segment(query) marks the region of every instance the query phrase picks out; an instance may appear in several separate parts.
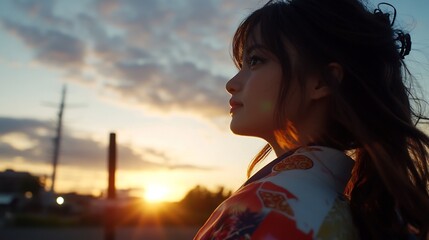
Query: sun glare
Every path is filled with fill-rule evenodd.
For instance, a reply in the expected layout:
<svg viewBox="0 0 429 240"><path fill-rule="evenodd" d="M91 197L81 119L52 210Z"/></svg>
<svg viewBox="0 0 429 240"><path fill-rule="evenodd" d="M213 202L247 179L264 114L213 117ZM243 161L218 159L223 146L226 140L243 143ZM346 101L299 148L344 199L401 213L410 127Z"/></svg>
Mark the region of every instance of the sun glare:
<svg viewBox="0 0 429 240"><path fill-rule="evenodd" d="M167 187L162 185L149 185L145 187L144 194L144 199L149 202L160 202L165 201L169 191Z"/></svg>

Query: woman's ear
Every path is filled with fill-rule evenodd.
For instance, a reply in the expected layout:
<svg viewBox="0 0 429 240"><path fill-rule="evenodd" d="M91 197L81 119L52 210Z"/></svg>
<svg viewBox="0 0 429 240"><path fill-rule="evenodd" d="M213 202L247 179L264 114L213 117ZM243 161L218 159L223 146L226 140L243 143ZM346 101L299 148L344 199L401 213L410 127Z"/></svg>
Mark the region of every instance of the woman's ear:
<svg viewBox="0 0 429 240"><path fill-rule="evenodd" d="M334 62L327 64L327 68L329 75L334 79L332 80L336 80L339 85L343 79L344 74L343 71L343 67L338 63Z"/></svg>
<svg viewBox="0 0 429 240"><path fill-rule="evenodd" d="M322 75L316 75L318 76L314 76L310 77L308 87L309 87L310 97L311 100L315 100L320 99L329 95L332 93L331 84L328 84L327 80L322 77ZM329 75L324 77L330 77L332 81L333 80L338 82L338 84L342 81L343 77L343 69L341 65L337 63L334 62L327 65L327 75Z"/></svg>

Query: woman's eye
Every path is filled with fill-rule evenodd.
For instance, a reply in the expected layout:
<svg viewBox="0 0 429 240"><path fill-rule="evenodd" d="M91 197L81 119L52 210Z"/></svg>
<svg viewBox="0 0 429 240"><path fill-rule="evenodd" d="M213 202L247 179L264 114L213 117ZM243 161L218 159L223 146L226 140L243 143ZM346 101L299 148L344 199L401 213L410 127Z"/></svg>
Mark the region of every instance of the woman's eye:
<svg viewBox="0 0 429 240"><path fill-rule="evenodd" d="M257 56L250 56L247 63L249 67L253 67L263 62L263 59Z"/></svg>

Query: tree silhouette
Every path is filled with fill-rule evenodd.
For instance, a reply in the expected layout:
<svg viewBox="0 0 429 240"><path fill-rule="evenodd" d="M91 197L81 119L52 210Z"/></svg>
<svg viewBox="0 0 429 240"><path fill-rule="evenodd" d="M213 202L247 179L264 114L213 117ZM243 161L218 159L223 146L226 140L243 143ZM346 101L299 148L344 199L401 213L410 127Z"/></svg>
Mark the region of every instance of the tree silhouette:
<svg viewBox="0 0 429 240"><path fill-rule="evenodd" d="M185 196L178 204L187 212L186 216L187 220L183 219L189 223L200 224L204 222L216 208L218 206L226 199L231 195L231 191L226 192L224 187L220 186L217 190L213 192L209 190L205 187L197 185L188 192Z"/></svg>

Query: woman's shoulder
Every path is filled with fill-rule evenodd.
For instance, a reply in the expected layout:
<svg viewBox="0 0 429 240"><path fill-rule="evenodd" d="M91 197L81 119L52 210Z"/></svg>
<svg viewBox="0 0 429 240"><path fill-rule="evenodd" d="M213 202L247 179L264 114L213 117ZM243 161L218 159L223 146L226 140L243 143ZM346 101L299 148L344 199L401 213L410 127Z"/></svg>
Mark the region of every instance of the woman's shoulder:
<svg viewBox="0 0 429 240"><path fill-rule="evenodd" d="M328 170L324 170L320 161L325 162L325 157L331 158L336 157L340 152L322 147L310 149L299 149L293 154L272 165L272 174L249 183L243 186L221 205L212 215L200 233L204 236L250 236L255 239L264 239L269 236L279 239L286 234L293 239L334 239L338 236L345 236L337 239L354 239L355 233L348 204L341 194L320 186L331 182L327 181L320 185L324 178L329 178L330 174ZM326 176L309 178L319 171L325 171Z"/></svg>
<svg viewBox="0 0 429 240"><path fill-rule="evenodd" d="M351 171L355 162L343 152L332 148L320 146L312 146L310 147L304 147L297 149L294 153L287 156L282 159L276 159L274 164L266 165L271 169L264 169L270 173L258 181L270 181L274 183L297 193L304 194L313 188L316 190L312 192L313 197L318 192L317 189L323 192L328 191L336 193L342 193L351 175Z"/></svg>
<svg viewBox="0 0 429 240"><path fill-rule="evenodd" d="M286 236L292 239L358 239L351 215L348 203L341 195L332 196L332 198L324 198L314 195L312 200L308 197L299 195L292 192L288 189L278 185L266 179L265 181L254 182L241 188L222 204L218 207L200 231L196 239L237 239L240 237L249 237L249 239L282 239Z"/></svg>
<svg viewBox="0 0 429 240"><path fill-rule="evenodd" d="M314 234L318 234L321 230L330 228L328 223L336 220L341 223L342 228L347 229L344 224L352 226L348 203L342 196L345 187L350 177L354 161L341 151L332 148L320 146L312 146L299 148L292 154L278 161L271 169L271 173L264 178L260 179L259 183L267 188L270 188L270 194L274 199L274 195L282 195L287 201L293 214L296 225L305 232L314 231Z"/></svg>

